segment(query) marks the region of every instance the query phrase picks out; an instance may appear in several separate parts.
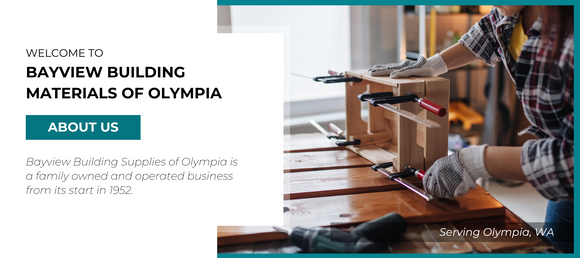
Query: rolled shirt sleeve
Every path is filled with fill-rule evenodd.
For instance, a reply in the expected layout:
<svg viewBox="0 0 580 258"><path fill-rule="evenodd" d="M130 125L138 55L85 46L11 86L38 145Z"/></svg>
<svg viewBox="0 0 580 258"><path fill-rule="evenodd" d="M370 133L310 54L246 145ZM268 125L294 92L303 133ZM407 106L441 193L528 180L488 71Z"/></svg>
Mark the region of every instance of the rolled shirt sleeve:
<svg viewBox="0 0 580 258"><path fill-rule="evenodd" d="M554 201L573 199L573 149L566 140L551 138L538 140L530 140L525 143L522 148L521 161L523 171L531 185L543 196L548 199Z"/></svg>
<svg viewBox="0 0 580 258"><path fill-rule="evenodd" d="M498 42L493 33L494 33L490 23L485 16L479 23L474 24L466 34L462 36L462 37L458 42L471 51L475 56L484 61L487 65L493 66L502 61L500 55L498 55L497 51L500 46Z"/></svg>

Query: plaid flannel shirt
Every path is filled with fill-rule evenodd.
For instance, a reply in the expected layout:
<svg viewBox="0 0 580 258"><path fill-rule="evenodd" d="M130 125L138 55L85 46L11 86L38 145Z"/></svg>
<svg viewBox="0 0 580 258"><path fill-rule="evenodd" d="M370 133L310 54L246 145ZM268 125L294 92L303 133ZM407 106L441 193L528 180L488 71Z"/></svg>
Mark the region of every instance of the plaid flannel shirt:
<svg viewBox="0 0 580 258"><path fill-rule="evenodd" d="M574 155L573 139L574 135L573 78L573 59L574 53L573 44L573 35L569 35L565 40L559 59L555 60L551 72L546 68L550 65L547 57L548 51L553 45L543 43L541 38L542 16L538 18L527 33L528 39L524 44L517 62L508 51L508 46L514 26L517 21L519 14L512 16L503 16L494 8L489 14L485 16L477 23L461 38L460 43L489 65L494 65L499 62L503 62L516 86L516 94L522 102L525 115L532 125L519 134L529 133L534 135L540 139L527 141L523 146L520 161L524 172L531 185L546 198L555 201L573 199Z"/></svg>

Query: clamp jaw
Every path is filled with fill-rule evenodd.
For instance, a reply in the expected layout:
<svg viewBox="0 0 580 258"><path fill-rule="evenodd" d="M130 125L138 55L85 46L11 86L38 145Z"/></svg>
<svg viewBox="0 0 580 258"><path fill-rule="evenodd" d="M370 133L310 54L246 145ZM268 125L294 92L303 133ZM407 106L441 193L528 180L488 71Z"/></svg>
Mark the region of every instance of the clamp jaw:
<svg viewBox="0 0 580 258"><path fill-rule="evenodd" d="M404 186L408 189L417 194L427 201L430 201L434 199L434 197L423 190L403 179L403 177L414 175L422 180L425 173L420 170L411 168L408 164L404 166L404 171L397 173L388 173L385 169L393 166L393 162L388 162L386 163L378 164L371 167L374 171L377 171L387 176L392 180L397 182Z"/></svg>
<svg viewBox="0 0 580 258"><path fill-rule="evenodd" d="M392 180L394 180L394 178L401 178L411 176L415 176L420 179L423 179L425 172L418 169L411 168L409 165L405 165L404 168L403 172L393 173L387 176Z"/></svg>

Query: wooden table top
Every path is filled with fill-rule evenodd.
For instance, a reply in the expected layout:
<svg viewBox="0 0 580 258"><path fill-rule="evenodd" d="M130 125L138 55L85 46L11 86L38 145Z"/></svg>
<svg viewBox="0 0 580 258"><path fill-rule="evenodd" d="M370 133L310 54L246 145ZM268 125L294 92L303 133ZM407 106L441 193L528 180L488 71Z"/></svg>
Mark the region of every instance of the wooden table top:
<svg viewBox="0 0 580 258"><path fill-rule="evenodd" d="M481 187L470 191L467 195L451 200L436 199L428 202L401 185L370 169L371 163L351 151L327 145L329 141L321 134L317 135L322 141L315 138L316 134L285 136L284 165L284 214L286 227L300 226L305 227L323 226L344 227L353 226L382 216L395 210L409 222L409 230L400 238L407 240L389 244L389 251L405 253L436 252L452 253L479 252L526 252L546 250L551 248L538 237L497 240L491 237L482 236L477 239L465 237L458 240L441 239L416 241L417 235L437 234L433 228L442 227L457 228L483 226L493 222L501 228L526 228L530 226L506 208ZM271 226L255 227L218 227L218 252L250 253L271 252L275 253L296 252L296 248L289 243L285 234L275 232ZM407 180L418 187L422 187L421 181L415 178ZM433 246L433 241L437 242L438 246Z"/></svg>

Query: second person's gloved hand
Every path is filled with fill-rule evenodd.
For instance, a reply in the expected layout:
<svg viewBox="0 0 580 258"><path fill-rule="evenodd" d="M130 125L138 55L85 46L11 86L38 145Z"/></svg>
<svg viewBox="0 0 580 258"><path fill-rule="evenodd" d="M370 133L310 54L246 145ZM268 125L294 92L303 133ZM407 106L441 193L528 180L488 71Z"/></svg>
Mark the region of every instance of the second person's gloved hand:
<svg viewBox="0 0 580 258"><path fill-rule="evenodd" d="M475 180L481 177L485 178L489 178L490 176L484 165L484 153L487 145L482 145L465 148L451 155L438 159L428 170L423 178L423 182L425 191L437 197L449 199L455 198L467 194L469 190L477 186Z"/></svg>
<svg viewBox="0 0 580 258"><path fill-rule="evenodd" d="M373 65L373 67L368 69L369 74L376 76L383 76L390 75L391 78L405 78L413 76L422 77L437 76L448 71L447 67L442 57L438 54L437 54L427 59L420 57L417 61L405 60L399 63Z"/></svg>

